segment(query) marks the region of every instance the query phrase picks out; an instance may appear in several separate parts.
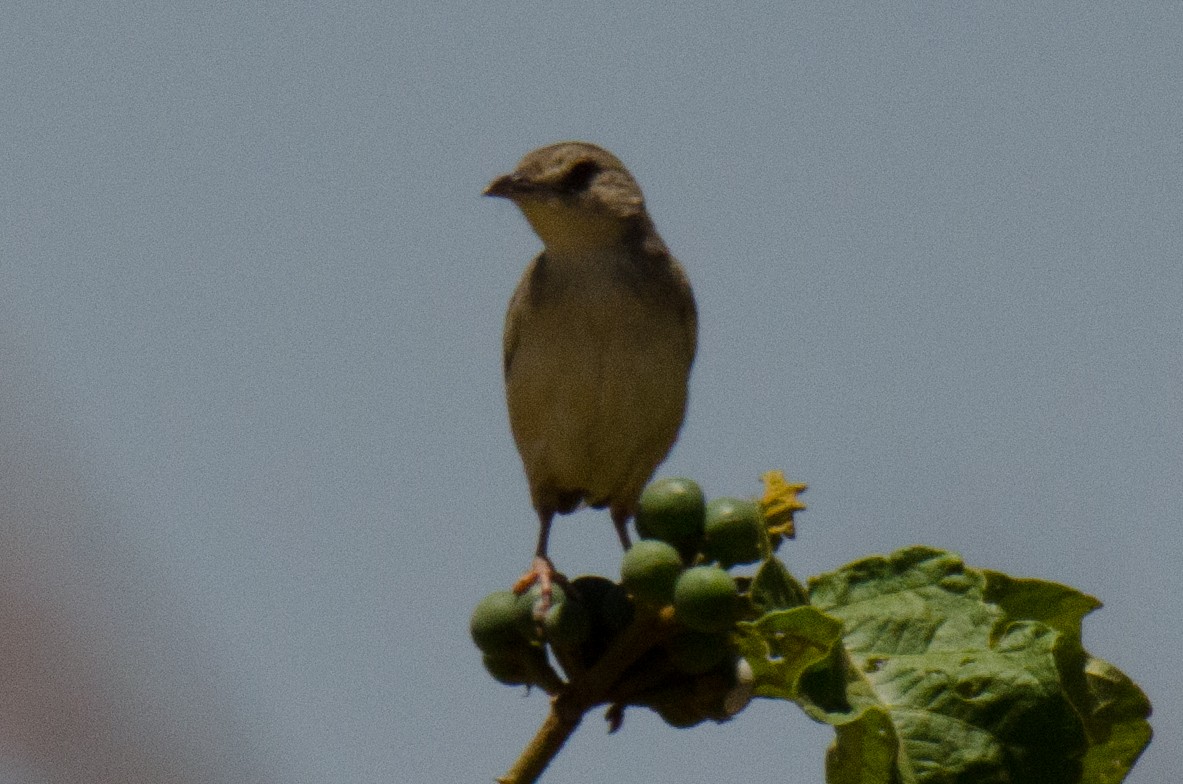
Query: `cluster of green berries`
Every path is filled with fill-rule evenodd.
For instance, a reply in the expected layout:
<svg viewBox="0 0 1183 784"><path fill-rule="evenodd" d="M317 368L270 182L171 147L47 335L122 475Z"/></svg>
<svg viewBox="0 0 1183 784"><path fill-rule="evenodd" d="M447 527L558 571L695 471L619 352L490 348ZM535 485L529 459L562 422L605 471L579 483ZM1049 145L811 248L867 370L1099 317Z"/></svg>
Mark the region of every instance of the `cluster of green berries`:
<svg viewBox="0 0 1183 784"><path fill-rule="evenodd" d="M642 494L635 522L641 539L624 554L621 571L621 584L636 600L658 606L672 604L678 621L690 629L702 632L718 632L730 629L737 617L739 588L726 570L736 565L752 563L766 558L771 550L760 507L752 500L719 497L706 503L700 487L690 479L668 478L652 483Z"/></svg>
<svg viewBox="0 0 1183 784"><path fill-rule="evenodd" d="M640 612L652 617L672 611L672 623L623 677L617 703L649 706L673 726L691 726L706 719L725 720L743 707L751 693L744 690L745 669L728 636L737 621L750 616L750 604L743 593L748 578L731 576L726 569L767 559L771 549L765 520L756 501L732 498L706 500L699 485L686 478L665 478L648 486L641 497L635 522L640 539L623 555L620 583L596 575L556 581L548 610L538 618L538 587L520 595L507 591L490 594L479 603L472 616L471 631L488 671L501 683L561 687L562 681L548 663L546 646L565 670L593 667Z"/></svg>
<svg viewBox="0 0 1183 784"><path fill-rule="evenodd" d="M626 593L608 578L586 575L566 583L553 585L550 606L540 619L536 614L541 594L537 585L519 596L511 591L498 591L484 597L473 611L470 626L472 638L481 652L485 667L496 680L508 685L537 685L548 689L556 678L546 658L545 645L568 656L574 656L586 666L591 666L603 653L610 641L632 622L634 608Z"/></svg>

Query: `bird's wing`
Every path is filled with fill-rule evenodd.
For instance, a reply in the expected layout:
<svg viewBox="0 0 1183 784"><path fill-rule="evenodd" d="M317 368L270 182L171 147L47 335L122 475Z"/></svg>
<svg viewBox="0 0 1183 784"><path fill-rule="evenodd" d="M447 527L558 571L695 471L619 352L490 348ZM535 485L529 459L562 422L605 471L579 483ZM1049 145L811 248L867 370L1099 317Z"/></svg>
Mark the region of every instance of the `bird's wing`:
<svg viewBox="0 0 1183 784"><path fill-rule="evenodd" d="M543 258L543 253L533 259L524 272L510 301L506 316L503 338L503 374L508 377L518 343L522 316L529 310L525 306L526 301L530 299L532 286Z"/></svg>
<svg viewBox="0 0 1183 784"><path fill-rule="evenodd" d="M680 264L671 255L670 259L671 285L679 292L674 301L678 304L679 314L682 318L689 356L691 362L696 352L697 342L697 308L689 280Z"/></svg>

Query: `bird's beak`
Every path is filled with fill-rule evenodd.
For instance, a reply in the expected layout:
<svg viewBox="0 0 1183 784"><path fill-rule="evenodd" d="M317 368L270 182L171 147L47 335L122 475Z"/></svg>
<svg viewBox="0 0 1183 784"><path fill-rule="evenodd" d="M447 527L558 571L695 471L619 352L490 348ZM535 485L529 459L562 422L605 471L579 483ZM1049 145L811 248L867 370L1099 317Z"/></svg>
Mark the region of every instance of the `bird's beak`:
<svg viewBox="0 0 1183 784"><path fill-rule="evenodd" d="M529 183L519 175L512 173L497 177L483 190L483 195L511 199L529 190Z"/></svg>

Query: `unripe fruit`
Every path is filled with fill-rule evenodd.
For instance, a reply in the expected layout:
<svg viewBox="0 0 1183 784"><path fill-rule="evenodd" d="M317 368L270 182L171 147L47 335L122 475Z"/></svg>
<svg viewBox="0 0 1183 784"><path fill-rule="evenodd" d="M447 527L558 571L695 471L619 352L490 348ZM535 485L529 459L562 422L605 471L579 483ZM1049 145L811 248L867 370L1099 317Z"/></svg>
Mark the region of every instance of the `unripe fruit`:
<svg viewBox="0 0 1183 784"><path fill-rule="evenodd" d="M516 615L519 632L525 639L535 640L539 639L539 626L544 619L537 618L535 611L541 600L541 587L536 583L524 593L516 597ZM550 610L565 602L567 598L563 588L555 582L551 587L551 601Z"/></svg>
<svg viewBox="0 0 1183 784"><path fill-rule="evenodd" d="M615 636L632 622L634 612L632 604L623 588L607 578L595 575L584 575L573 580L571 584L572 591L591 616L593 627L610 637Z"/></svg>
<svg viewBox="0 0 1183 784"><path fill-rule="evenodd" d="M690 728L709 719L697 706L690 702L680 702L678 703L665 703L651 707L670 726L676 728Z"/></svg>
<svg viewBox="0 0 1183 784"><path fill-rule="evenodd" d="M520 635L526 640L538 640L543 637L549 642L564 647L578 646L590 633L590 620L586 609L568 595L558 583L552 585L550 606L540 621L536 614L541 598L541 587L536 584L516 599L515 613L517 626Z"/></svg>
<svg viewBox="0 0 1183 784"><path fill-rule="evenodd" d="M763 518L756 503L747 499L725 498L715 498L706 505L702 551L709 559L717 561L725 569L737 564L751 563L768 556L769 544Z"/></svg>
<svg viewBox="0 0 1183 784"><path fill-rule="evenodd" d="M499 591L484 597L474 609L470 622L470 630L473 641L482 652L492 653L523 645L524 641L517 624L517 614L516 605L519 598L509 591Z"/></svg>
<svg viewBox="0 0 1183 784"><path fill-rule="evenodd" d="M489 674L496 680L506 685L536 685L544 682L543 674L548 666L546 655L542 647L524 642L520 642L519 647L483 654L482 662Z"/></svg>
<svg viewBox="0 0 1183 784"><path fill-rule="evenodd" d="M638 535L644 539L659 539L680 548L696 546L701 539L703 531L705 502L701 487L691 479L676 477L658 479L646 487L641 496L635 518Z"/></svg>
<svg viewBox="0 0 1183 784"><path fill-rule="evenodd" d="M591 629L591 622L588 612L581 603L571 598L567 598L563 601L551 605L544 618L543 627L546 639L550 644L562 648L579 646L588 636Z"/></svg>
<svg viewBox="0 0 1183 784"><path fill-rule="evenodd" d="M676 727L689 727L706 720L721 722L727 720L732 714L727 712L723 702L732 689L735 681L734 667L726 660L715 668L704 674L683 676L666 687L643 696L639 702L652 708L668 723Z"/></svg>
<svg viewBox="0 0 1183 784"><path fill-rule="evenodd" d="M633 544L623 556L621 570L621 583L637 600L658 606L664 606L672 600L674 584L682 570L684 565L678 552L672 545L656 540L642 540Z"/></svg>
<svg viewBox="0 0 1183 784"><path fill-rule="evenodd" d="M525 657L527 652L521 649L511 650L482 654L482 662L487 671L494 679L503 684L512 686L521 685L526 685L530 683L530 668Z"/></svg>
<svg viewBox="0 0 1183 784"><path fill-rule="evenodd" d="M701 674L710 671L732 653L725 634L685 631L672 638L666 646L671 663L678 669L689 674Z"/></svg>
<svg viewBox="0 0 1183 784"><path fill-rule="evenodd" d="M713 566L697 566L684 571L676 581L673 600L676 620L692 630L703 632L720 632L729 629L736 619L738 592L735 582L723 569Z"/></svg>

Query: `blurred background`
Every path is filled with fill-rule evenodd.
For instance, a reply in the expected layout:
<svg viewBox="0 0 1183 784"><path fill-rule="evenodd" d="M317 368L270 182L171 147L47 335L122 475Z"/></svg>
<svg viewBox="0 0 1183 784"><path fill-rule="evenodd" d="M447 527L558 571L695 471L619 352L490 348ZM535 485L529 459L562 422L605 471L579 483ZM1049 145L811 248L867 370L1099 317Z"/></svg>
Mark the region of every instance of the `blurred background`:
<svg viewBox="0 0 1183 784"><path fill-rule="evenodd" d="M1139 681L1154 703L1156 736L1130 782L1164 782L1183 769L1177 652L1183 644L1180 509L1183 505L1183 192L1182 9L800 3L676 4L631 1L590 4L372 3L16 4L0 29L0 665L0 784L489 781L508 767L546 713L545 698L498 685L484 673L466 630L470 609L485 592L507 586L528 563L536 527L503 409L499 338L507 296L539 243L510 204L480 198L481 187L537 145L577 137L615 151L639 179L660 232L688 270L699 298L701 335L686 428L661 473L695 476L710 495L756 494L760 472L776 467L810 485L798 537L781 554L801 578L916 542L960 551L970 564L1068 583L1107 603L1086 622L1086 646ZM632 711L615 737L590 716L547 774L549 782L672 781L821 782L829 732L786 703L759 701L729 724L674 731L648 712ZM557 522L551 552L564 572L618 574L619 549L605 513L583 512Z"/></svg>

